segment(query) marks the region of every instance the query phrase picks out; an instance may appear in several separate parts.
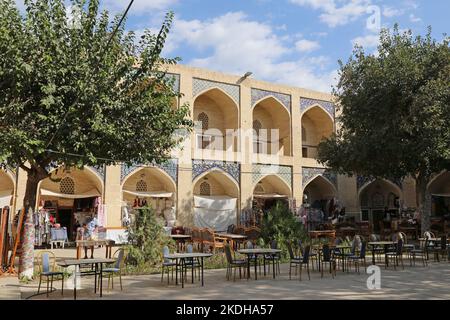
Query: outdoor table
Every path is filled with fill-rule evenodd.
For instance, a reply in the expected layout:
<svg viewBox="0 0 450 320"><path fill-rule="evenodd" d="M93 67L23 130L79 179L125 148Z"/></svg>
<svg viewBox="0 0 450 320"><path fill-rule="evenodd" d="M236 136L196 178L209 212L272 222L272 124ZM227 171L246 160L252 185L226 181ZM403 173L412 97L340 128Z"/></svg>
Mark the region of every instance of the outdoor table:
<svg viewBox="0 0 450 320"><path fill-rule="evenodd" d="M172 253L174 254L169 254L164 256L165 258L176 261L176 285L178 285L178 271L179 259L181 262L181 274L182 288L184 288L184 271L185 259L189 259L200 258L201 274L201 282L203 287L204 285L204 258L207 258L212 256L212 254L208 253ZM193 281L193 267L192 269L192 283Z"/></svg>
<svg viewBox="0 0 450 320"><path fill-rule="evenodd" d="M103 272L103 264L107 263L113 263L117 260L105 258L101 258L97 259L76 259L78 260L70 259L64 260L57 264L61 267L66 268L70 266L75 266L74 285L74 300L76 300L77 278L76 280L77 275L76 273L78 268L82 265L94 264L95 268L94 275L95 275L94 292L95 294L97 291L97 275L101 276L100 277L100 297L102 297L102 292L103 284L102 286Z"/></svg>
<svg viewBox="0 0 450 320"><path fill-rule="evenodd" d="M250 265L252 255L254 257L255 267L255 280L257 280L257 256L260 255L275 255L281 252L281 250L277 249L260 248L257 248L253 249L241 249L236 252L247 255L247 279L251 278L250 277ZM273 277L275 280L275 259L271 259L273 260Z"/></svg>
<svg viewBox="0 0 450 320"><path fill-rule="evenodd" d="M222 238L226 238L228 242L229 242L231 247L235 250L237 249L237 245L236 244L240 241L246 240L247 238L247 236L238 234L222 233L216 233L216 235L222 237Z"/></svg>
<svg viewBox="0 0 450 320"><path fill-rule="evenodd" d="M186 240L190 240L191 239L191 235L177 234L171 234L170 237L176 241L177 247L177 252L184 251L179 249L184 245L184 244Z"/></svg>
<svg viewBox="0 0 450 320"><path fill-rule="evenodd" d="M439 238L419 238L419 241L422 242L426 241L427 240L431 242L433 246L434 246L441 241L441 237L437 237ZM429 252L428 248L424 248L426 249L426 255L428 261L429 259ZM437 257L439 262L439 254ZM450 239L450 238L446 240L449 241Z"/></svg>
<svg viewBox="0 0 450 320"><path fill-rule="evenodd" d="M94 248L95 246L104 245L106 248L106 253L105 258L111 258L112 254L112 247L115 243L115 241L111 240L76 240L76 248L77 246L76 254L76 258L79 259L81 258L81 248L85 248L85 255L84 259L88 259L87 252L87 248L91 248L91 255L90 259L94 259L93 254Z"/></svg>
<svg viewBox="0 0 450 320"><path fill-rule="evenodd" d="M377 241L373 242L368 242L368 245L372 246L372 264L374 265L376 264L375 257L375 247L379 245L380 246L384 246L385 258L386 267L388 264L388 260L386 254L388 246L397 244L395 243L397 242L389 241Z"/></svg>

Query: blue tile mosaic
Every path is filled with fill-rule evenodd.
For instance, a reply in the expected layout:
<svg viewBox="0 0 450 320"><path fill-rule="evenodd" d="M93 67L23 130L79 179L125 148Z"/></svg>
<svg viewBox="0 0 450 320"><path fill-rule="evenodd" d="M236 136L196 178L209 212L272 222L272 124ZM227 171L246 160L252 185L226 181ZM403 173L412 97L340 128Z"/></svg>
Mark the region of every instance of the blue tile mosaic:
<svg viewBox="0 0 450 320"><path fill-rule="evenodd" d="M273 97L280 101L283 106L289 111L290 114L291 110L291 96L287 94L284 94L276 92L269 91L258 89L252 88L251 91L251 102L252 106L253 106L258 102L265 98L269 97Z"/></svg>
<svg viewBox="0 0 450 320"><path fill-rule="evenodd" d="M195 158L192 162L192 180L195 180L199 176L206 172L210 171L214 169L219 169L229 174L236 181L239 186L240 184L240 179L241 167L239 163L233 162L220 161L212 160L195 160Z"/></svg>

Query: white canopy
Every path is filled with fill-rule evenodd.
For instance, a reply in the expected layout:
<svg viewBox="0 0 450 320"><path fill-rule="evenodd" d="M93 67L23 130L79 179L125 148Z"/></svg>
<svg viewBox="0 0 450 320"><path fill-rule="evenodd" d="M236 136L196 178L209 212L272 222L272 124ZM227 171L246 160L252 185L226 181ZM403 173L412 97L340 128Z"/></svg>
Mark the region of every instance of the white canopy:
<svg viewBox="0 0 450 320"><path fill-rule="evenodd" d="M98 190L94 189L92 189L86 192L78 194L67 194L54 192L46 189L41 189L39 193L43 196L50 196L62 198L71 199L89 198L93 197L97 197L101 196L101 195Z"/></svg>
<svg viewBox="0 0 450 320"><path fill-rule="evenodd" d="M143 192L142 192L126 190L123 190L123 192L129 194L140 197L153 198L171 198L173 194L174 193L163 191Z"/></svg>
<svg viewBox="0 0 450 320"><path fill-rule="evenodd" d="M448 194L432 194L432 196L441 197L450 197L450 193L446 193Z"/></svg>
<svg viewBox="0 0 450 320"><path fill-rule="evenodd" d="M237 199L227 196L194 196L194 223L196 227L211 228L217 231L225 231L229 225L236 223L236 216Z"/></svg>
<svg viewBox="0 0 450 320"><path fill-rule="evenodd" d="M289 196L277 194L254 194L254 197L257 198L271 199L274 198L286 198Z"/></svg>
<svg viewBox="0 0 450 320"><path fill-rule="evenodd" d="M0 209L6 206L8 206L10 205L13 192L13 190L7 190L3 191L0 191Z"/></svg>

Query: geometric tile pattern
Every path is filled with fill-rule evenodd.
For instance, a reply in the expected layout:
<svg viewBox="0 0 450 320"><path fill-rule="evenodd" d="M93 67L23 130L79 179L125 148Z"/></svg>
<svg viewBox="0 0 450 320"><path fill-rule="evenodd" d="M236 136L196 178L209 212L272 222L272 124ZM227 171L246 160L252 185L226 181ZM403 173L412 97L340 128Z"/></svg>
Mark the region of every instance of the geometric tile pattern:
<svg viewBox="0 0 450 320"><path fill-rule="evenodd" d="M300 111L302 112L311 106L318 104L319 105L325 109L331 116L334 120L335 112L335 106L332 102L314 99L302 98L300 100Z"/></svg>
<svg viewBox="0 0 450 320"><path fill-rule="evenodd" d="M275 165L265 164L253 164L252 169L252 179L253 185L264 177L268 175L274 175L278 176L286 182L292 190L292 167L290 166Z"/></svg>
<svg viewBox="0 0 450 320"><path fill-rule="evenodd" d="M97 166L87 166L92 170L100 177L102 181L104 181L105 175L105 167L104 165L101 165Z"/></svg>
<svg viewBox="0 0 450 320"><path fill-rule="evenodd" d="M240 86L225 83L194 78L193 79L193 97L196 97L200 93L212 88L219 88L228 94L235 102L239 107L240 103Z"/></svg>
<svg viewBox="0 0 450 320"><path fill-rule="evenodd" d="M128 166L124 164L121 165L121 183L124 181L125 177L126 177L132 172L139 168L148 167L155 167L160 169L167 173L173 180L177 185L178 177L178 159L170 159L165 162L160 164L153 163L152 165L135 164L131 166Z"/></svg>
<svg viewBox="0 0 450 320"><path fill-rule="evenodd" d="M240 184L240 178L241 168L240 163L235 162L231 162L212 160L196 160L195 158L192 162L192 180L195 180L199 176L206 172L210 171L214 169L219 169L227 173L236 181L239 186Z"/></svg>
<svg viewBox="0 0 450 320"><path fill-rule="evenodd" d="M324 168L318 168L302 167L302 182L303 188L310 182L315 178L318 176L321 176L326 179L334 185L337 190L337 175L336 173Z"/></svg>
<svg viewBox="0 0 450 320"><path fill-rule="evenodd" d="M251 88L251 105L254 106L256 102L260 101L265 98L271 96L275 97L278 101L282 103L286 109L290 112L291 110L291 96L286 94L258 89Z"/></svg>
<svg viewBox="0 0 450 320"><path fill-rule="evenodd" d="M359 190L365 185L378 179L375 178L358 175L357 178L357 190ZM396 185L401 189L403 189L402 181L397 179L385 179L395 184Z"/></svg>
<svg viewBox="0 0 450 320"><path fill-rule="evenodd" d="M167 73L165 76L165 77L167 80L172 82L173 90L176 93L180 93L180 75L178 74Z"/></svg>

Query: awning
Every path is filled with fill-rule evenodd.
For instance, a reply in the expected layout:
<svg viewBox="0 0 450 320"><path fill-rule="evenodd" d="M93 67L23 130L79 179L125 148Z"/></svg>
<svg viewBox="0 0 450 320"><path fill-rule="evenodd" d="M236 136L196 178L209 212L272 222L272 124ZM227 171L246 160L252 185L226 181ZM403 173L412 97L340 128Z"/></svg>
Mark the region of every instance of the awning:
<svg viewBox="0 0 450 320"><path fill-rule="evenodd" d="M254 194L254 197L257 198L269 199L278 198L287 198L289 197L285 195L275 194Z"/></svg>
<svg viewBox="0 0 450 320"><path fill-rule="evenodd" d="M432 194L432 196L439 197L450 197L450 193L446 193L448 194Z"/></svg>
<svg viewBox="0 0 450 320"><path fill-rule="evenodd" d="M7 190L3 191L0 191L0 209L6 206L8 206L10 205L13 192L13 190Z"/></svg>
<svg viewBox="0 0 450 320"><path fill-rule="evenodd" d="M89 198L94 197L98 197L102 195L95 189L90 190L86 192L78 194L67 194L54 192L46 189L41 189L40 192L41 196L50 196L62 198L71 199Z"/></svg>
<svg viewBox="0 0 450 320"><path fill-rule="evenodd" d="M123 192L129 194L140 197L151 198L171 198L173 195L173 193L164 191L142 192L125 190L124 190L123 191Z"/></svg>

